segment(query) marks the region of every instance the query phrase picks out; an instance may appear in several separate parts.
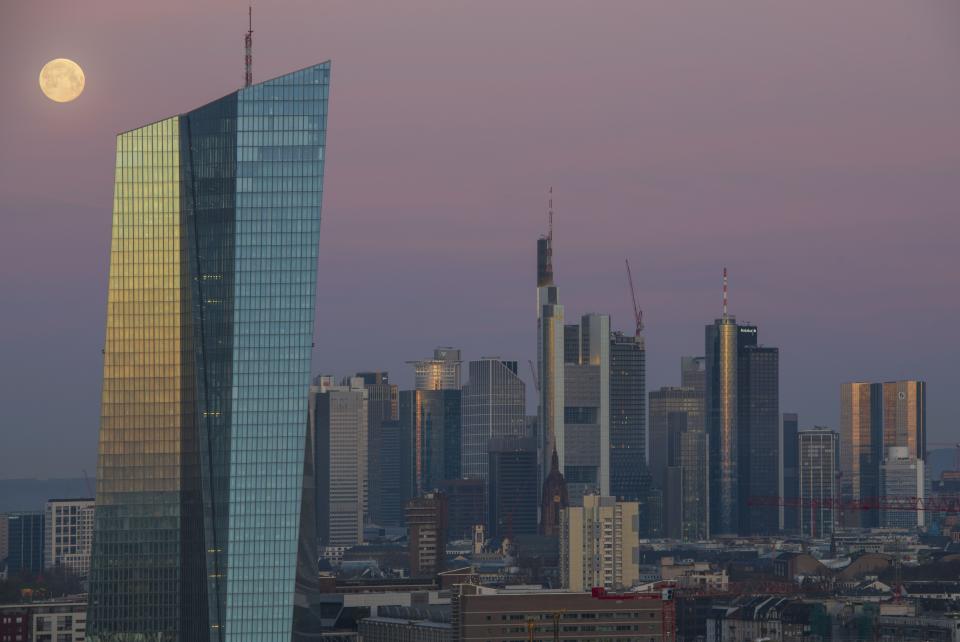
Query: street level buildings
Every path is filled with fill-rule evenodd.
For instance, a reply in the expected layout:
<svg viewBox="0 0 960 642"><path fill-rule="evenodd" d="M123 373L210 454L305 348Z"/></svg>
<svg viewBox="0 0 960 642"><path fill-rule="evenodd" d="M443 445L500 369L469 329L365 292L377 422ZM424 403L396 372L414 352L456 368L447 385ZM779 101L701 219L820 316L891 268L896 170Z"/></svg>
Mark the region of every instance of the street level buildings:
<svg viewBox="0 0 960 642"><path fill-rule="evenodd" d="M305 634L307 595L316 581L312 496L304 488L312 483L312 452L307 442L308 406L330 65L324 62L245 88L193 110L118 135L93 545L91 564L88 638L288 641Z"/></svg>
<svg viewBox="0 0 960 642"><path fill-rule="evenodd" d="M93 531L94 499L51 499L46 503L44 526L44 568L62 569L71 574L86 578L89 572L91 548Z"/></svg>

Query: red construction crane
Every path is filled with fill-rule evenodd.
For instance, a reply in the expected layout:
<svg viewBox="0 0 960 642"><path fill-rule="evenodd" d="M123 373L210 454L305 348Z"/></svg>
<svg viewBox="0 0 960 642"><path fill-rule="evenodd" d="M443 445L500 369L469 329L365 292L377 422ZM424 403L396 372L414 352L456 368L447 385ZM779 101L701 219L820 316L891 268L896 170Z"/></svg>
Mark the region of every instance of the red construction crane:
<svg viewBox="0 0 960 642"><path fill-rule="evenodd" d="M643 330L643 315L642 311L638 305L630 264L628 259L625 259L626 268L628 277L628 281L631 292L633 308L635 320L635 336L640 336Z"/></svg>

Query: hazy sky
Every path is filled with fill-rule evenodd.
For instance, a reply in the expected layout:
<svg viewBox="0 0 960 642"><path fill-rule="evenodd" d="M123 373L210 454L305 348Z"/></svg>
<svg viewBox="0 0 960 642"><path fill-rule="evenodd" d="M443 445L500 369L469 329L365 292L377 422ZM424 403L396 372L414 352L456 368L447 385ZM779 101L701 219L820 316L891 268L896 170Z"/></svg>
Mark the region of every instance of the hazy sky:
<svg viewBox="0 0 960 642"><path fill-rule="evenodd" d="M680 355L703 352L703 327L720 313L720 271L730 267L732 313L759 325L761 342L781 348L781 411L799 411L802 425L838 425L839 383L854 379L926 378L932 442L960 438L956 404L960 382L960 3L954 1L623 1L259 1L255 7L255 81L330 58L333 62L320 263L315 371L336 374L386 367L403 387L413 380L404 361L427 356L435 345L461 346L467 359L492 354L525 362L535 356L535 238L545 229L545 190L553 184L556 204L555 270L569 319L589 311L610 312L615 328L632 326L623 259L629 256L647 324L648 389L678 382ZM193 108L241 86L246 2L120 2L5 2L0 10L0 437L0 477L71 476L95 469L116 133ZM75 103L55 104L42 96L36 80L43 63L55 57L71 57L86 69L87 89Z"/></svg>

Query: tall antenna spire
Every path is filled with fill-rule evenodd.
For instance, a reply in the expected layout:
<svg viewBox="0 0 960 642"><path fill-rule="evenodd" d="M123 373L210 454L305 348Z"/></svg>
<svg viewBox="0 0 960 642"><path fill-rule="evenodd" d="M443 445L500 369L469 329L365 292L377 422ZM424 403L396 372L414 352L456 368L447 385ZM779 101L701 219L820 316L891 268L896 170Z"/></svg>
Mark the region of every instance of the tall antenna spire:
<svg viewBox="0 0 960 642"><path fill-rule="evenodd" d="M245 36L245 87L249 87L253 84L252 65L252 36L253 32L252 25L252 4L248 8L248 30Z"/></svg>
<svg viewBox="0 0 960 642"><path fill-rule="evenodd" d="M548 193L549 194L548 201L548 238L552 243L553 235L553 218L554 212L553 207L552 188L550 185Z"/></svg>
<svg viewBox="0 0 960 642"><path fill-rule="evenodd" d="M727 269L725 266L723 269L723 319L728 319L728 278Z"/></svg>

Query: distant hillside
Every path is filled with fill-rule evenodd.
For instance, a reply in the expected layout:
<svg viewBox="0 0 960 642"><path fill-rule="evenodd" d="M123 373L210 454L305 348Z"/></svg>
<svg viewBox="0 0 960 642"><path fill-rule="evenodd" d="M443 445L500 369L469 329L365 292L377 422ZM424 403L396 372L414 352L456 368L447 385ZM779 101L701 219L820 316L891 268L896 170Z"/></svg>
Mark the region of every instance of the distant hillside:
<svg viewBox="0 0 960 642"><path fill-rule="evenodd" d="M0 513L20 511L42 511L47 500L54 498L82 498L91 496L84 479L80 478L70 479L0 479Z"/></svg>

